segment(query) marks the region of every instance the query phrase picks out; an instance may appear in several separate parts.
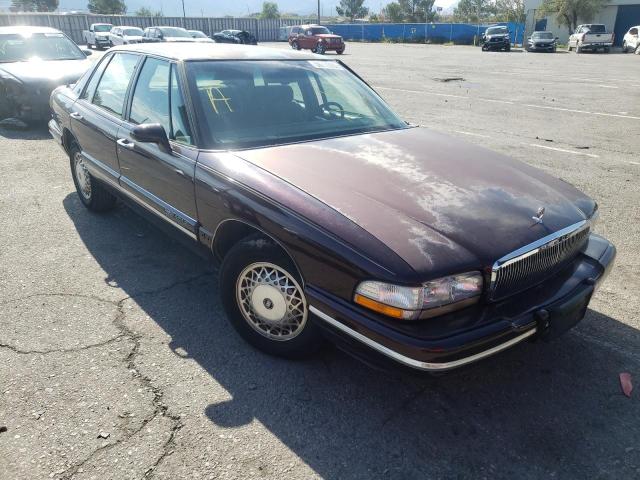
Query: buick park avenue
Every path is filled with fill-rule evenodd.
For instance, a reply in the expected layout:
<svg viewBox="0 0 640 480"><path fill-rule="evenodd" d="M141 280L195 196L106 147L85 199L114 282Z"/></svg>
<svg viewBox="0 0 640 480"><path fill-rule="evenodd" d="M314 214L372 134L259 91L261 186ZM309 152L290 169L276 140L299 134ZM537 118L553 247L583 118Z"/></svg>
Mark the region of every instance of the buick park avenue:
<svg viewBox="0 0 640 480"><path fill-rule="evenodd" d="M104 212L113 207L118 197L143 207L207 249L220 264L220 296L230 322L246 341L269 354L295 358L312 353L326 338L368 360L390 360L423 371L444 371L487 357L527 339L554 338L582 320L592 295L614 263L615 246L593 232L598 212L596 203L569 184L510 158L404 122L365 82L341 62L309 53L232 45L139 45L112 48L75 86L58 88L52 93L50 132L67 154L79 199L91 211Z"/></svg>

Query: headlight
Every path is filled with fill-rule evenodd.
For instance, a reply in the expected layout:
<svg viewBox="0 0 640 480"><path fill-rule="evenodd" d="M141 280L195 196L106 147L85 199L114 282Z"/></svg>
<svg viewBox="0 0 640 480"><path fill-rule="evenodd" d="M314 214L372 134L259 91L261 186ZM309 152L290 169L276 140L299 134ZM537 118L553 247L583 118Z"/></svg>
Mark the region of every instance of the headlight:
<svg viewBox="0 0 640 480"><path fill-rule="evenodd" d="M470 272L462 274L445 277L427 282L420 287L408 287L373 281L365 281L357 286L354 298L354 302L369 309L394 318L403 319L413 319L430 317L461 308L477 302L482 292L483 284L483 278L481 272Z"/></svg>

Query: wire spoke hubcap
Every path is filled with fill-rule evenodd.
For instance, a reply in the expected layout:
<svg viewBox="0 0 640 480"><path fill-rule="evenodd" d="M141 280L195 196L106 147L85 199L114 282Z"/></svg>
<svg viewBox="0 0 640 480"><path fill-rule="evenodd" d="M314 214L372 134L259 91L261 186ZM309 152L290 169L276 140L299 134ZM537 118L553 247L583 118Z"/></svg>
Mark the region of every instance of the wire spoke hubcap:
<svg viewBox="0 0 640 480"><path fill-rule="evenodd" d="M236 299L244 318L252 328L262 335L272 340L283 341L290 340L298 335L304 328L307 318L307 309L306 300L298 283L288 272L274 264L263 262L250 264L240 273L236 285Z"/></svg>
<svg viewBox="0 0 640 480"><path fill-rule="evenodd" d="M79 152L75 154L74 160L74 164L76 177L80 191L83 196L86 200L90 200L91 196L91 186L90 175L85 165L84 160Z"/></svg>

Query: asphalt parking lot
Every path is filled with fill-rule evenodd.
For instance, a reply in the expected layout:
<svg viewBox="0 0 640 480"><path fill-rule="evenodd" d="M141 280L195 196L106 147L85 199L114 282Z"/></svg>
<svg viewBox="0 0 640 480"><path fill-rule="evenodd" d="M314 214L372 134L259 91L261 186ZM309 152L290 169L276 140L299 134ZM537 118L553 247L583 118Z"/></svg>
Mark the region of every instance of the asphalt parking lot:
<svg viewBox="0 0 640 480"><path fill-rule="evenodd" d="M86 211L77 198L69 172L69 161L43 128L26 131L0 130L0 427L0 477L8 479L250 478L331 479L412 478L627 479L640 477L640 387L628 398L621 393L618 374L629 371L640 386L640 57L633 55L575 54L485 53L471 47L350 43L342 59L374 87L408 121L451 134L452 142L468 141L505 153L571 182L599 201L601 215L598 230L618 246L617 266L593 300L583 323L553 343L526 343L465 370L440 377L424 378L377 371L330 347L310 361L288 362L265 356L245 344L228 325L218 299L216 271L182 242L123 206L102 217Z"/></svg>

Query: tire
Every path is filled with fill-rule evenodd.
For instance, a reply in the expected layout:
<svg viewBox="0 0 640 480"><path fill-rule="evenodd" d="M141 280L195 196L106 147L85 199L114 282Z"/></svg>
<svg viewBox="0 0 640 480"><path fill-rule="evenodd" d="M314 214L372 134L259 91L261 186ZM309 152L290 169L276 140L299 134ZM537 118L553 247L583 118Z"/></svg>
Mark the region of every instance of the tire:
<svg viewBox="0 0 640 480"><path fill-rule="evenodd" d="M510 52L511 48L510 44L509 47L508 45L505 49L505 52Z"/></svg>
<svg viewBox="0 0 640 480"><path fill-rule="evenodd" d="M634 53L637 55L640 55L640 43L636 48Z"/></svg>
<svg viewBox="0 0 640 480"><path fill-rule="evenodd" d="M293 41L291 45L292 49L296 50L300 50L301 48L297 41Z"/></svg>
<svg viewBox="0 0 640 480"><path fill-rule="evenodd" d="M323 43L319 43L316 47L315 52L321 55L324 55L326 51L326 47Z"/></svg>
<svg viewBox="0 0 640 480"><path fill-rule="evenodd" d="M628 53L628 48L626 42L627 41L623 41L622 48L622 53Z"/></svg>
<svg viewBox="0 0 640 480"><path fill-rule="evenodd" d="M582 49L580 45L578 44L576 44L575 51L576 54L582 53Z"/></svg>
<svg viewBox="0 0 640 480"><path fill-rule="evenodd" d="M488 51L488 47L486 45L482 45L481 50L484 51Z"/></svg>
<svg viewBox="0 0 640 480"><path fill-rule="evenodd" d="M603 50L604 53L606 54L610 53L610 47L605 47Z"/></svg>
<svg viewBox="0 0 640 480"><path fill-rule="evenodd" d="M253 235L242 240L232 247L224 258L220 270L219 289L222 303L231 324L244 340L256 348L268 354L288 358L301 358L309 356L321 347L323 340L320 328L310 318L301 280L293 262L274 242L258 235ZM285 325L281 323L283 318L291 322Z"/></svg>
<svg viewBox="0 0 640 480"><path fill-rule="evenodd" d="M77 144L73 144L70 149L69 157L72 176L77 193L85 207L94 212L104 212L112 209L116 203L116 197L88 172Z"/></svg>
<svg viewBox="0 0 640 480"><path fill-rule="evenodd" d="M344 53L345 49L339 49L341 50L336 50L336 52L338 55L342 55Z"/></svg>
<svg viewBox="0 0 640 480"><path fill-rule="evenodd" d="M572 48L569 43L567 46L567 51L570 52L572 51Z"/></svg>

